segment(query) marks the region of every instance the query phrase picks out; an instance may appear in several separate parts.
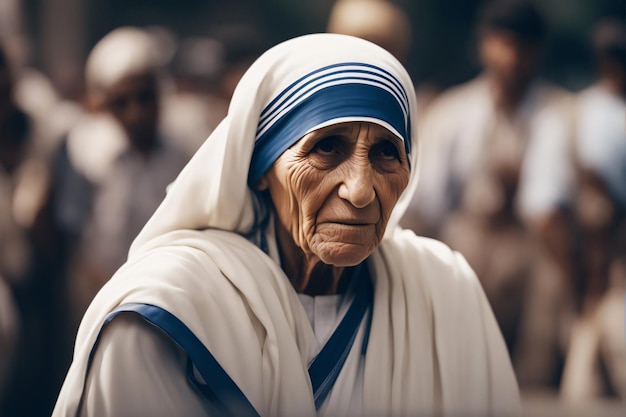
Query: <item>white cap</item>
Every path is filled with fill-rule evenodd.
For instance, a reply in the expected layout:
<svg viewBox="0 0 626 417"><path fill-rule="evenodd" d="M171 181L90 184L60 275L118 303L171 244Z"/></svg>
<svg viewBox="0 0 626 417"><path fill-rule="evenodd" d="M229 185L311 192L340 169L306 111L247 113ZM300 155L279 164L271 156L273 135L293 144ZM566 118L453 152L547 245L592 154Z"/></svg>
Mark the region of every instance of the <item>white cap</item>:
<svg viewBox="0 0 626 417"><path fill-rule="evenodd" d="M142 29L131 27L121 27L112 31L99 41L92 50L87 60L85 73L87 88L90 93L97 93L105 91L123 78L134 75L156 73L159 66L160 59L157 46L150 34Z"/></svg>

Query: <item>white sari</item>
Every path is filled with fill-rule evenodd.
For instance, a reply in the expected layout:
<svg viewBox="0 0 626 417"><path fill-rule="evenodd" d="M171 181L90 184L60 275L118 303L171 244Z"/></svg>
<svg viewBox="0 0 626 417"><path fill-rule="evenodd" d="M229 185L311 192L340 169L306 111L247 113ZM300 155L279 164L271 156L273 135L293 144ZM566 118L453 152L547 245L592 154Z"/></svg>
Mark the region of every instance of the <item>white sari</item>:
<svg viewBox="0 0 626 417"><path fill-rule="evenodd" d="M248 70L234 93L228 116L206 141L169 189L169 194L133 244L128 261L100 291L86 313L78 332L74 359L55 408L53 416L75 416L81 404L88 371L89 356L108 314L125 303L142 303L160 306L181 320L207 348L262 416L317 416L307 366L316 353L314 335L298 296L280 267L271 226L250 235L255 223L255 199L246 181L260 112L276 95L300 77L322 67L343 62L361 62L375 65L395 75L406 91L411 112L415 111L415 98L409 75L389 53L366 41L342 35L318 34L292 39L269 50ZM396 226L416 185L417 152L416 123L412 124L411 182L393 212L384 239L367 261L374 284L373 312L363 375L363 414L370 416L496 416L519 415L519 400L516 382L500 332L476 276L461 256L438 242L421 238ZM262 233L269 246L267 254L256 245ZM347 359L345 369L356 363ZM356 342L352 349L362 349Z"/></svg>

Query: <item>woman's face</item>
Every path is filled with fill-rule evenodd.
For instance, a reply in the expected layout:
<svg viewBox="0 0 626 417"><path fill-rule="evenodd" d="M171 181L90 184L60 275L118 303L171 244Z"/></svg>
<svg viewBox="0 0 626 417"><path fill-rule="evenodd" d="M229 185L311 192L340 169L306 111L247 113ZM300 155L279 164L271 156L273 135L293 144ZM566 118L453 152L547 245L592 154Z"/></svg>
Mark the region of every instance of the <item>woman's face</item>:
<svg viewBox="0 0 626 417"><path fill-rule="evenodd" d="M391 212L409 181L409 171L408 160L402 140L386 129L374 123L362 122L348 122L329 126L309 133L281 155L259 182L258 189L269 189L277 217L294 242L280 242L281 246L295 244L309 258L317 258L327 264L337 266L349 266L358 264L373 252L382 239Z"/></svg>

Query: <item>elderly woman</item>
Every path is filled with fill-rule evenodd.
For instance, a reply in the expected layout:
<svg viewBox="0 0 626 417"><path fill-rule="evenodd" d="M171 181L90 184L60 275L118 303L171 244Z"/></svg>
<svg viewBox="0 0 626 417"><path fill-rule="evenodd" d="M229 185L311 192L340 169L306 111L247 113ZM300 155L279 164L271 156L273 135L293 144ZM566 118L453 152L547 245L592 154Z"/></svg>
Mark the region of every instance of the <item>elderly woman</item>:
<svg viewBox="0 0 626 417"><path fill-rule="evenodd" d="M289 40L269 50L254 63L237 86L227 116L169 188L169 194L133 244L128 261L101 290L86 313L77 336L74 361L57 402L54 415L142 416L147 415L316 416L517 415L519 404L517 386L498 327L475 275L461 256L440 243L417 236L396 226L415 185L417 169L415 98L409 75L392 55L372 43L346 35L316 34Z"/></svg>

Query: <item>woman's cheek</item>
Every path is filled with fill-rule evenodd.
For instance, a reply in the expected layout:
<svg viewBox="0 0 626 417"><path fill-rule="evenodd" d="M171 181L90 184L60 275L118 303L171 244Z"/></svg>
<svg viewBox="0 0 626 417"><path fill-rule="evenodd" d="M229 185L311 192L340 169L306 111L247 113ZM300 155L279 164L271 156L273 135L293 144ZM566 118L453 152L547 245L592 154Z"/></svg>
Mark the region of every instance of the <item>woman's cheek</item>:
<svg viewBox="0 0 626 417"><path fill-rule="evenodd" d="M316 234L316 223L321 205L322 197L316 193L308 193L300 202L299 230L300 236L300 241L299 245L305 252L309 252L312 250L311 246Z"/></svg>
<svg viewBox="0 0 626 417"><path fill-rule="evenodd" d="M311 196L309 190L313 187L306 179L305 171L300 164L300 169L295 169L291 171L288 179L289 205L289 211L291 215L291 233L296 245L306 252L308 249L310 237L314 230L314 216L310 213L311 207L310 201Z"/></svg>
<svg viewBox="0 0 626 417"><path fill-rule="evenodd" d="M378 186L375 188L381 204L383 217L389 218L390 214L397 203L408 182L408 178L405 182L402 178L394 178L395 176L379 182Z"/></svg>

